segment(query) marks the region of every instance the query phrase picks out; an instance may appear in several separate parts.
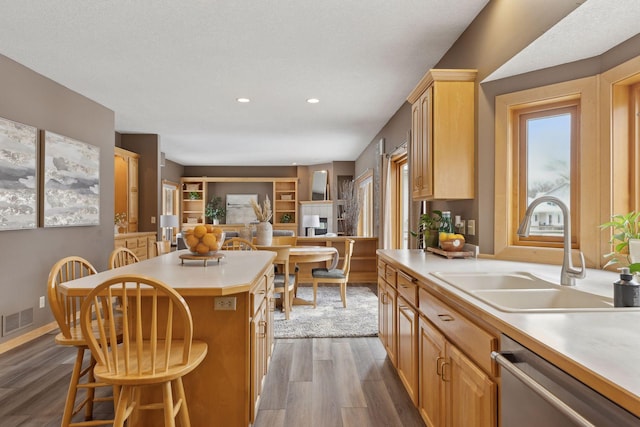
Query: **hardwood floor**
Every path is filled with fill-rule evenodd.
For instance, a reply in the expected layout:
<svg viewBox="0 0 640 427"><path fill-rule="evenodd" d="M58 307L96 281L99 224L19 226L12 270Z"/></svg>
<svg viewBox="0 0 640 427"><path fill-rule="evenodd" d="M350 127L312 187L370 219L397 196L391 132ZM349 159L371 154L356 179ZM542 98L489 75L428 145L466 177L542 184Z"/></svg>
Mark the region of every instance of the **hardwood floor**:
<svg viewBox="0 0 640 427"><path fill-rule="evenodd" d="M369 338L353 338L276 340L275 351L267 377L255 427L273 427L299 425L311 427L370 426L398 427L425 426L407 395L378 338ZM4 427L59 427L71 370L75 356L75 349L55 345L52 332L0 356L0 424ZM110 418L113 412L112 403L99 403L95 411L100 418ZM84 417L79 414L73 419L79 421ZM109 393L105 389L101 394Z"/></svg>

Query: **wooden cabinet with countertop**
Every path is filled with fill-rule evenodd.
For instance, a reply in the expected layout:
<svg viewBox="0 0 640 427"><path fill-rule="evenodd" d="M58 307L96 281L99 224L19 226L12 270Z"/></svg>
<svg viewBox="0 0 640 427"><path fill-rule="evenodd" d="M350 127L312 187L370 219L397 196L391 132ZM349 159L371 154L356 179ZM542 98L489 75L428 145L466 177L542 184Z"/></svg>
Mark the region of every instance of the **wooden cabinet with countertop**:
<svg viewBox="0 0 640 427"><path fill-rule="evenodd" d="M484 277L530 273L542 279L559 285L561 266L480 258L451 260L419 250L378 249L378 265L385 264L418 280L419 352L418 372L419 376L418 407L428 425L499 425L496 408L501 406L499 391L504 373L489 356L504 336L515 340L555 367L563 371L640 419L640 383L636 380L640 375L640 365L628 362L640 354L640 331L636 326L640 321L640 308L561 309L541 310L504 310L483 301L464 285L445 280L447 273ZM579 281L570 291L585 292L611 298L613 293L611 284L618 279L617 273L587 268L586 278ZM436 396L444 397L445 403L432 397Z"/></svg>
<svg viewBox="0 0 640 427"><path fill-rule="evenodd" d="M133 232L131 233L122 233L114 235L114 248L124 247L133 251L139 260L145 260L155 256L156 252L155 248L156 234L155 232Z"/></svg>
<svg viewBox="0 0 640 427"><path fill-rule="evenodd" d="M255 408L261 392L261 386L268 367L270 322L269 293L273 286L273 253L266 251L227 251L219 262L209 262L206 267L201 260L188 260L181 264L180 255L187 251L176 251L165 255L64 283L63 292L70 296L84 296L98 284L120 274L139 274L154 277L172 286L186 300L191 312L194 326L192 338L204 341L208 344L209 351L201 365L183 379L192 427L248 427L255 416ZM235 305L235 309L221 310L216 308L217 297L231 298ZM157 419L157 414L150 413L143 418L142 426L162 425L161 417ZM145 390L145 393L160 393L160 390Z"/></svg>

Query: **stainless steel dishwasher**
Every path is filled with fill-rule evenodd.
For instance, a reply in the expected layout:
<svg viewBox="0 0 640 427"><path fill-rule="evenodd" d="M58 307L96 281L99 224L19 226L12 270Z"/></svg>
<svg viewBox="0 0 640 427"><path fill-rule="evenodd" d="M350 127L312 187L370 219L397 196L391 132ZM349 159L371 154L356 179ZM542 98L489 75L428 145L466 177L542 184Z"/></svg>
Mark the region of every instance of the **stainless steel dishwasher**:
<svg viewBox="0 0 640 427"><path fill-rule="evenodd" d="M545 360L507 336L501 335L501 352L492 352L492 357L501 367L501 401L500 408L503 427L518 427L541 426L547 427L588 426L611 426L620 427L640 425L640 419Z"/></svg>

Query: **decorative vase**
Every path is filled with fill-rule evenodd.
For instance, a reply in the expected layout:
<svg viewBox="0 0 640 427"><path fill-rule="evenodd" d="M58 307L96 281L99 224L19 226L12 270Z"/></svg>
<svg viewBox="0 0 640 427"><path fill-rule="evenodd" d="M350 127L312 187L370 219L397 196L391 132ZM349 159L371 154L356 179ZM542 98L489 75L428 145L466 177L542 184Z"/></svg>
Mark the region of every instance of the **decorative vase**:
<svg viewBox="0 0 640 427"><path fill-rule="evenodd" d="M114 225L114 232L115 234L119 234L119 228L121 228L117 225Z"/></svg>
<svg viewBox="0 0 640 427"><path fill-rule="evenodd" d="M272 243L273 232L272 229L272 224L269 222L259 222L256 227L256 244L263 246L270 246Z"/></svg>
<svg viewBox="0 0 640 427"><path fill-rule="evenodd" d="M213 218L212 221L213 225L219 225L219 219L217 218Z"/></svg>
<svg viewBox="0 0 640 427"><path fill-rule="evenodd" d="M639 263L640 261L640 239L630 238L628 242L629 254L629 261L632 263Z"/></svg>

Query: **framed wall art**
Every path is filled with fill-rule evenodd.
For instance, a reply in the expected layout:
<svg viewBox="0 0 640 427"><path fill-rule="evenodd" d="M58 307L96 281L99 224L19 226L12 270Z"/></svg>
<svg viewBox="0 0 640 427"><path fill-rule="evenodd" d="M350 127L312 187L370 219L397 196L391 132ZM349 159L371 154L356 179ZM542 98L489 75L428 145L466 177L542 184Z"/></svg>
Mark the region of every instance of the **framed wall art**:
<svg viewBox="0 0 640 427"><path fill-rule="evenodd" d="M38 133L36 128L0 117L0 230L32 229L37 227L37 188L38 178L37 173Z"/></svg>
<svg viewBox="0 0 640 427"><path fill-rule="evenodd" d="M87 226L99 224L99 180L100 152L99 147L48 131L44 131L43 204L43 227Z"/></svg>

